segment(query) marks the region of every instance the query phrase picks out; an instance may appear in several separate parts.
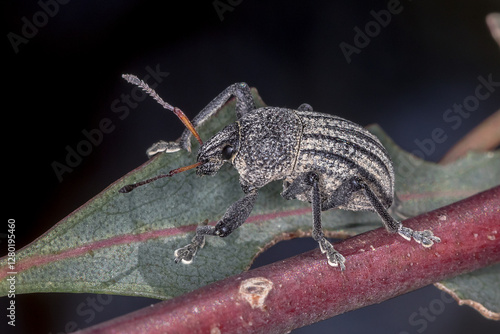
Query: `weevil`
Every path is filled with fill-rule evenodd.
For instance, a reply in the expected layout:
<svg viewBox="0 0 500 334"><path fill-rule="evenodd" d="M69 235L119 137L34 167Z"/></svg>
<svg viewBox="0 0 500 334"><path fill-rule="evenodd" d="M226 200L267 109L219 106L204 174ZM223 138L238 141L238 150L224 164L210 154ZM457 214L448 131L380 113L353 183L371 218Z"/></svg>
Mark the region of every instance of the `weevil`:
<svg viewBox="0 0 500 334"><path fill-rule="evenodd" d="M190 151L190 139L193 134L200 143L196 164L179 168L153 178L123 187L120 192L128 192L139 186L196 167L196 174L200 176L216 174L224 163L229 163L238 171L240 184L244 196L230 206L215 226L199 225L190 244L174 251L175 262L191 263L198 250L204 246L206 236L226 237L245 222L253 209L260 188L273 181L283 180L282 197L288 200L295 199L312 203L312 237L318 242L321 252L326 254L328 264L345 270L345 259L324 236L321 220L321 211L340 209L357 211L364 210L374 211L379 215L388 232L397 233L409 241L413 239L427 248L441 240L429 230L416 231L404 226L387 212L394 200L394 172L392 162L386 150L377 137L358 124L339 117L314 111L310 105L304 103L296 109L273 107L256 108L249 87L246 83L236 83L228 87L214 99L190 122L180 109L165 102L143 81L132 75L122 75L126 80L140 87L154 98L165 108L174 112L187 127L177 142L160 141L147 150L147 156L184 149ZM231 97L236 99L236 122L227 125L204 144L196 131L199 126L213 116Z"/></svg>

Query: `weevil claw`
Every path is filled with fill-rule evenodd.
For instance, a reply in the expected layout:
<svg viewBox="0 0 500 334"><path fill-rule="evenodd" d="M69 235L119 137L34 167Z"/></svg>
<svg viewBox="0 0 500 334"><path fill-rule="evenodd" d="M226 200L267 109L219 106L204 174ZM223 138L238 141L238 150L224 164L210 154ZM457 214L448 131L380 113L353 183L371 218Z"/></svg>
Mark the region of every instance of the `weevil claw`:
<svg viewBox="0 0 500 334"><path fill-rule="evenodd" d="M319 242L321 252L326 253L328 264L331 266L336 267L340 266L340 268L343 272L346 269L345 264L344 264L346 260L344 256L334 249L333 245L328 241L325 238L324 242Z"/></svg>
<svg viewBox="0 0 500 334"><path fill-rule="evenodd" d="M195 254L196 256L197 249L190 244L188 245L175 250L174 252L174 256L175 256L174 262L177 263L181 262L185 264L189 264L193 261Z"/></svg>
<svg viewBox="0 0 500 334"><path fill-rule="evenodd" d="M181 145L177 142L167 142L162 140L158 142L157 142L147 149L146 153L149 158L150 158L159 153L172 153L181 150Z"/></svg>
<svg viewBox="0 0 500 334"><path fill-rule="evenodd" d="M435 243L441 242L441 239L433 234L433 232L429 230L419 231L415 231L410 228L400 225L398 232L401 236L407 240L411 240L412 238L417 242L421 244L425 247L431 247Z"/></svg>

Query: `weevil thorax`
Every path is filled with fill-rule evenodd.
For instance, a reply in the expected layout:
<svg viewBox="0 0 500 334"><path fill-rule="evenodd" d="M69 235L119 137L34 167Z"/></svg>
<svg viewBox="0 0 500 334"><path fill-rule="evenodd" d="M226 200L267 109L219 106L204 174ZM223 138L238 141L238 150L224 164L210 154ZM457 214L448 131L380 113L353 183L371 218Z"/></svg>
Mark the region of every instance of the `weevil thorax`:
<svg viewBox="0 0 500 334"><path fill-rule="evenodd" d="M266 107L245 113L237 122L239 129L240 147L232 162L240 176L240 184L244 187L254 187L259 188L272 181L285 178L292 172L297 156L302 128L301 121L292 110L284 108Z"/></svg>
<svg viewBox="0 0 500 334"><path fill-rule="evenodd" d="M232 123L220 131L202 145L198 152L197 161L203 163L197 167L196 175L215 175L225 162L231 163L237 154L240 144L238 126L236 123Z"/></svg>

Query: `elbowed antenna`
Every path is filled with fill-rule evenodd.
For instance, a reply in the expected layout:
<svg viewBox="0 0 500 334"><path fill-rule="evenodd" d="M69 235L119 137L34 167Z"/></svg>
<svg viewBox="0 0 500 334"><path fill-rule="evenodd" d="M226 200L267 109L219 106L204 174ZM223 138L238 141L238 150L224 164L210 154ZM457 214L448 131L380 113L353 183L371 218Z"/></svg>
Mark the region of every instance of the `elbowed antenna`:
<svg viewBox="0 0 500 334"><path fill-rule="evenodd" d="M128 82L138 86L152 97L161 105L166 109L172 111L181 121L186 127L195 137L201 145L204 145L199 135L192 124L184 113L178 108L171 105L166 102L151 88L142 80L140 80L137 76L129 74L123 74L122 77ZM152 178L138 182L134 184L130 184L123 187L118 191L121 193L127 193L138 187L149 183L165 177L170 177L176 174L199 166L203 163L199 162L188 166L182 167L172 170L166 174L162 174Z"/></svg>
<svg viewBox="0 0 500 334"><path fill-rule="evenodd" d="M166 174L162 174L152 178L145 180L132 184L127 185L118 190L121 193L127 193L138 187L149 183L165 177L170 177L176 174L196 167L202 165L201 161L196 163L188 166L182 167L172 170Z"/></svg>
<svg viewBox="0 0 500 334"><path fill-rule="evenodd" d="M122 76L126 81L139 87L148 94L152 97L161 105L166 109L172 111L181 121L186 127L195 137L201 145L203 144L202 140L192 124L185 114L178 108L173 106L166 102L151 88L142 80L140 80L137 76L129 74L123 74Z"/></svg>

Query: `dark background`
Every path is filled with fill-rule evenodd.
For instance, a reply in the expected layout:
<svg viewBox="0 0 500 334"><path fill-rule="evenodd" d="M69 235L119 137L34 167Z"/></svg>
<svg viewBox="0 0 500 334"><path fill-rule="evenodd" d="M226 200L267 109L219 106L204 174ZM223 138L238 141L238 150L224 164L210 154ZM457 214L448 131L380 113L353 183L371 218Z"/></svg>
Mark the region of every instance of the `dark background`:
<svg viewBox="0 0 500 334"><path fill-rule="evenodd" d="M419 148L414 141L429 138L434 128L443 128L448 138L424 158L436 162L459 138L500 107L500 95L497 90L454 130L442 117L445 111L474 93L479 77L491 74L494 81L500 81L500 53L485 24L485 15L500 10L499 0L466 1L400 1L400 14L395 14L348 63L339 45L343 42L353 45L357 27L363 30L374 18L370 12L387 9L387 1L218 1L231 8L218 15L213 1L195 2L188 1L160 2L131 0L125 1L70 1L50 9L53 13L43 22L42 5L34 1L2 2L4 59L3 146L7 170L3 177L6 218L15 218L17 247L26 245L114 181L146 160L145 149L160 139L173 140L184 130L179 121L148 98L121 120L111 107L121 93L130 94L132 87L120 78L121 73L147 74L146 65L170 73L156 89L166 101L181 108L191 118L228 85L242 80L257 88L267 105L295 107L306 101L318 111L333 113L362 124L379 123L398 144L410 152ZM499 332L499 324L485 319L469 307L449 303L434 317L427 319L425 328L409 321L411 314L447 299L435 287L427 287L380 304L345 314L292 333L442 333ZM83 328L156 302L150 299L114 296L96 300L99 306L93 318L76 314L77 307L98 296L86 294L35 294L16 296L17 312L16 333L64 333L68 324ZM71 172L63 174L61 183L51 165L55 161L64 163L67 146L74 148L85 138L81 131L95 129L104 118L109 118L115 126ZM280 243L261 256L255 265L271 262L318 246L310 238ZM22 36L23 24L36 20L41 27L15 49L8 37L10 32ZM0 332L11 331L4 316L7 298L0 301ZM6 254L5 239L0 239L0 255Z"/></svg>

